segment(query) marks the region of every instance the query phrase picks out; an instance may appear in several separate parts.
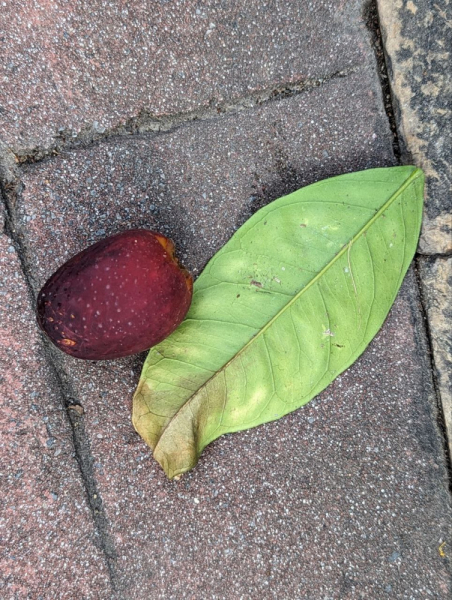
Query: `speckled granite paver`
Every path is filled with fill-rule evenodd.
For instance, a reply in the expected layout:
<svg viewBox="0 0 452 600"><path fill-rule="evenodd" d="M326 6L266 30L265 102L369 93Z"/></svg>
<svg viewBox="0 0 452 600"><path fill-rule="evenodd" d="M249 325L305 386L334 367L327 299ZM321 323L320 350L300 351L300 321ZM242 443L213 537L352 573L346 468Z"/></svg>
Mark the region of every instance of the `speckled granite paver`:
<svg viewBox="0 0 452 600"><path fill-rule="evenodd" d="M85 363L53 353L85 410L82 418L90 441L96 479L115 546L116 595L126 600L215 598L220 599L310 599L449 598L451 511L440 437L435 424L434 401L414 281L411 272L386 324L363 357L316 400L286 418L253 430L221 438L207 448L195 470L178 481L169 483L130 423L130 402L143 357L104 363ZM187 125L165 134L115 139L24 168L23 187L17 201L17 225L25 244L36 289L63 260L92 241L125 228L140 226L157 227L175 238L184 261L195 273L255 208L291 190L321 178L351 170L393 164L390 135L376 87L366 70L345 80L338 79L309 92L243 113Z"/></svg>
<svg viewBox="0 0 452 600"><path fill-rule="evenodd" d="M75 598L94 599L109 598L111 593L110 579L103 553L99 548L100 540L96 534L80 474L74 455L71 432L55 382L46 362L30 303L29 296L14 247L4 234L0 238L0 459L1 464L0 535L0 597L5 600L30 598L46 600L52 598L71 600Z"/></svg>
<svg viewBox="0 0 452 600"><path fill-rule="evenodd" d="M372 62L372 54L361 16L365 4L364 0L298 2L249 0L228 2L187 0L133 0L125 3L88 0L82 2L7 0L0 7L2 58L0 65L0 131L11 148L21 152L54 145L55 136L71 137L87 129L98 134L141 116L166 116L230 102L259 91L329 76L336 72Z"/></svg>

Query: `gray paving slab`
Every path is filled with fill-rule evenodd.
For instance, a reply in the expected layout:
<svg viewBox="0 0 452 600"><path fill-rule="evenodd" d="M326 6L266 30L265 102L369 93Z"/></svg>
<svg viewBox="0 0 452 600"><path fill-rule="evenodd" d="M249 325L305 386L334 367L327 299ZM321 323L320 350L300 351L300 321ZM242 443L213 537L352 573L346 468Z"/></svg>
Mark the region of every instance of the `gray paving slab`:
<svg viewBox="0 0 452 600"><path fill-rule="evenodd" d="M425 213L419 249L423 254L452 253L452 62L451 58L452 38L452 6L448 0L378 0L378 7L393 97L395 105L403 160L405 164L415 164L425 170L427 192Z"/></svg>
<svg viewBox="0 0 452 600"><path fill-rule="evenodd" d="M8 237L2 234L0 238L0 454L1 471L0 530L0 596L5 599L39 598L86 599L109 598L111 592L110 577L88 505L84 487L74 454L71 431L54 378L46 363L27 289L14 247Z"/></svg>
<svg viewBox="0 0 452 600"><path fill-rule="evenodd" d="M130 420L130 403L144 356L104 363L85 363L53 353L85 413L80 417L89 438L95 476L115 546L116 596L126 599L237 598L265 599L322 598L449 598L451 511L440 435L437 429L434 399L415 283L411 273L384 327L361 359L309 405L281 420L250 431L221 438L207 448L195 470L177 482L169 482L133 429ZM348 78L333 80L314 90L242 113L184 126L165 134L117 138L24 168L15 218L24 243L36 290L57 266L76 251L103 236L129 227L144 226L160 229L175 239L181 259L196 273L233 232L258 206L315 180L348 171L393 164L391 137L376 84L366 69Z"/></svg>
<svg viewBox="0 0 452 600"><path fill-rule="evenodd" d="M37 148L53 147L58 137L69 139L80 134L100 135L105 131L126 125L130 118L139 124L147 120L224 104L263 91L270 93L276 88L330 76L339 71L372 63L373 59L361 14L366 3L362 0L293 2L249 0L245 2L209 0L202 2L195 0L134 0L124 3L91 0L81 2L16 0L2 3L0 19L1 23L2 60L0 66L0 129L5 142L18 152L35 152Z"/></svg>
<svg viewBox="0 0 452 600"><path fill-rule="evenodd" d="M432 343L438 388L443 408L446 431L448 438L450 456L452 456L452 332L451 328L452 318L452 257L432 257L419 260L419 269L422 283L423 295L428 316L429 329Z"/></svg>

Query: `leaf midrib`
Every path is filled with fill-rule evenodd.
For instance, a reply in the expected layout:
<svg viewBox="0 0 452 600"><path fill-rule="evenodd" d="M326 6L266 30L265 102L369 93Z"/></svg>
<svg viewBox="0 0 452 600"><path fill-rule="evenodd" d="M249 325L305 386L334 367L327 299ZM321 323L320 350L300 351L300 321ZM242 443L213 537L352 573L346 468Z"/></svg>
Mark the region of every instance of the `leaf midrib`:
<svg viewBox="0 0 452 600"><path fill-rule="evenodd" d="M252 344L257 339L266 332L276 319L293 304L328 271L343 255L373 224L397 199L422 172L420 169L416 168L413 172L400 187L383 205L351 240L345 244L333 259L323 267L315 277L305 286L276 314L262 328L259 332L255 335L226 363L210 377L181 405L168 422L160 433L158 441L154 448L153 452L155 453L162 437L180 412L193 400L200 391L208 385L210 381L226 370L228 366Z"/></svg>

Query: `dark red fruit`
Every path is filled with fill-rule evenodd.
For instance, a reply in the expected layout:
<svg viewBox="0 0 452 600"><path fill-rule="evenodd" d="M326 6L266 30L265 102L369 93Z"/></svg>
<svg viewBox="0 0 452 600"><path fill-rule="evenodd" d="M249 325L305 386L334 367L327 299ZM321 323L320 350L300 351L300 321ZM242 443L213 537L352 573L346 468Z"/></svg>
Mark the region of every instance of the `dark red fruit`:
<svg viewBox="0 0 452 600"><path fill-rule="evenodd" d="M58 269L48 280L38 295L37 306L38 323L54 344L63 351L77 358L95 360L112 359L134 354L147 349L163 340L181 323L191 303L192 291L192 276L178 264L173 243L161 234L146 230L130 230L98 242L76 255Z"/></svg>

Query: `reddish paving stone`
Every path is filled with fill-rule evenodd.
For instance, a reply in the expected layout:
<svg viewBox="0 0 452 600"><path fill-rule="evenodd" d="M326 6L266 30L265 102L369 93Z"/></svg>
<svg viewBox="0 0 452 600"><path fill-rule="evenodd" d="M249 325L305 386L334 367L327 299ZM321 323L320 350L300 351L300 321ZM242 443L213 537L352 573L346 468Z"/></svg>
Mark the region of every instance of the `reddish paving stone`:
<svg viewBox="0 0 452 600"><path fill-rule="evenodd" d="M288 99L267 103L259 108L198 123L191 123L164 134L114 138L82 150L63 152L57 160L47 160L24 168L22 180L25 188L18 203L18 224L27 234L27 243L34 247L30 255L33 276L41 283L59 263L87 245L107 235L129 228L143 226L158 229L175 240L184 263L196 273L209 257L223 245L238 226L260 206L295 189L319 179L349 171L393 164L389 127L381 109L380 90L364 70L345 79L336 79L321 87Z"/></svg>
<svg viewBox="0 0 452 600"><path fill-rule="evenodd" d="M0 238L0 382L1 386L0 411L1 512L0 517L0 595L4 600L28 598L38 599L109 598L111 590L108 570L94 528L73 450L71 433L52 375L47 367L18 259L13 246L3 234Z"/></svg>
<svg viewBox="0 0 452 600"><path fill-rule="evenodd" d="M86 129L99 133L126 123L130 118L148 116L161 117L236 100L252 93L314 78L324 78L338 71L364 64L371 64L373 59L362 17L364 0L298 2L249 0L245 2L226 2L193 0L109 2L94 0L80 2L15 0L1 4L2 58L0 66L0 128L7 143L16 150L26 151L36 147L51 147L62 132L67 137Z"/></svg>
<svg viewBox="0 0 452 600"><path fill-rule="evenodd" d="M425 363L414 280L410 275L385 325L364 356L311 404L277 422L219 439L206 449L196 469L177 482L168 482L130 423L130 402L144 356L103 363L84 363L58 353L60 363L85 409L83 418L94 459L95 474L115 543L118 586L123 599L274 598L289 600L296 598L449 598L450 564L439 553L440 545L451 538L451 512L440 442L434 421L430 374ZM96 239L125 228L141 226L161 228L178 242L184 261L196 272L258 205L314 180L347 171L392 164L391 140L378 97L365 73L347 80L333 81L319 89L242 114L186 126L164 135L119 138L28 167L23 172L24 189L18 200L17 217L38 286L67 257Z"/></svg>

